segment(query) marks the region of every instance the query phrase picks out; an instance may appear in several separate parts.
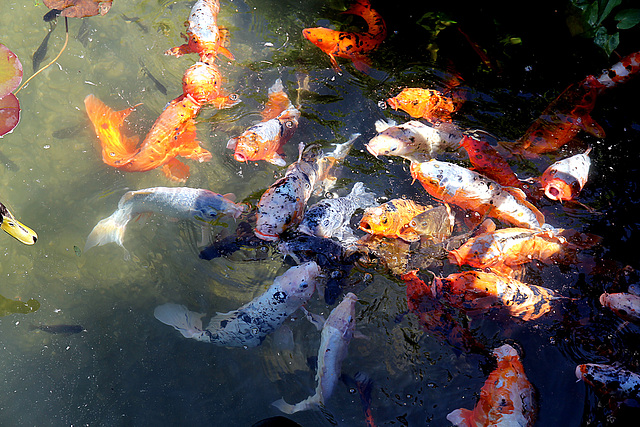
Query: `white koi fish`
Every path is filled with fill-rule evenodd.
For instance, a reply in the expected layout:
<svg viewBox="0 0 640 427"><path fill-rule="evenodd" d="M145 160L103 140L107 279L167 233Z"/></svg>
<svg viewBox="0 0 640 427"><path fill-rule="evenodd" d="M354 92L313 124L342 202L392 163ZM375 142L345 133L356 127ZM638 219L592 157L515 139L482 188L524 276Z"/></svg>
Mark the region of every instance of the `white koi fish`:
<svg viewBox="0 0 640 427"><path fill-rule="evenodd" d="M632 322L636 324L640 325L640 296L629 293L619 292L621 293L604 293L600 296L599 300L602 305L610 309L621 318Z"/></svg>
<svg viewBox="0 0 640 427"><path fill-rule="evenodd" d="M591 147L586 152L563 159L554 163L548 167L539 179L540 184L543 189L545 194L549 199L561 201L575 199L583 188L587 181L591 162L589 155Z"/></svg>
<svg viewBox="0 0 640 427"><path fill-rule="evenodd" d="M214 220L222 215L229 215L237 219L244 210L244 206L232 202L229 198L234 196L230 194L221 195L205 189L198 189L183 187L168 188L164 186L126 192L119 201L117 210L110 216L98 222L89 235L84 250L85 252L95 246L99 246L114 242L124 248L123 241L125 230L128 223L137 216L146 213L161 213L166 216L184 220L199 220L205 223ZM125 260L130 258L128 251L125 248Z"/></svg>
<svg viewBox="0 0 640 427"><path fill-rule="evenodd" d="M376 130L379 134L370 140L366 147L369 152L376 157L380 155L391 156L398 156L413 161L426 161L432 159L438 154L448 151L456 151L459 147L464 135L456 126L450 123L441 123L437 125L429 125L413 120L397 126L394 121L387 121L379 120L375 122Z"/></svg>
<svg viewBox="0 0 640 427"><path fill-rule="evenodd" d="M341 241L345 238L354 238L353 232L349 226L349 222L354 212L359 208L363 209L372 206L376 203L374 194L367 192L362 182L358 182L354 186L350 194L344 197L331 198L322 200L309 208L306 212L298 229L302 233L319 237L329 238L334 237Z"/></svg>
<svg viewBox="0 0 640 427"><path fill-rule="evenodd" d="M617 399L640 398L640 375L626 369L616 366L601 364L588 363L577 366L575 373L578 379L583 381L591 386L602 395L610 395Z"/></svg>
<svg viewBox="0 0 640 427"><path fill-rule="evenodd" d="M320 269L316 263L312 261L291 268L275 279L267 291L258 297L236 310L226 313L219 313L212 317L207 327L203 329L201 319L205 314L190 311L183 305L170 303L158 306L154 311L154 316L163 323L172 326L185 337L221 346L234 347L255 347L261 344L266 337L280 327L288 317L309 300L315 290Z"/></svg>
<svg viewBox="0 0 640 427"><path fill-rule="evenodd" d="M347 353L348 346L355 330L355 304L358 298L352 293L347 293L341 303L332 310L322 329L320 346L318 354L318 363L316 375L317 386L315 394L294 405L288 404L282 398L271 404L286 414L291 414L303 410L318 409L331 395L335 386L339 380L342 363Z"/></svg>

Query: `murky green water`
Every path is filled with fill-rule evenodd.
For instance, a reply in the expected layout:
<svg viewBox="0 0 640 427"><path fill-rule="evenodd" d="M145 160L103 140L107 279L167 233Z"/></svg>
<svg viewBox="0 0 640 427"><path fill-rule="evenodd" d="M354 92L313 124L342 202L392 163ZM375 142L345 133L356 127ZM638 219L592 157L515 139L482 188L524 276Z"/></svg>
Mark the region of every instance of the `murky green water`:
<svg viewBox="0 0 640 427"><path fill-rule="evenodd" d="M113 212L124 191L171 184L159 170L127 174L104 165L82 100L92 92L115 110L143 103L130 117L131 131L143 137L168 101L181 94L182 72L196 60L193 54L178 59L162 55L165 50L182 43L180 34L193 2L140 1L133 4L118 0L106 16L86 19L87 37L76 39L82 20L69 19L69 44L59 60L18 93L23 117L14 132L0 141L0 196L20 220L36 230L40 238L33 248L1 235L0 294L8 299L38 300L42 307L34 313L10 315L0 318L0 395L0 426L126 425L248 425L279 412L269 404L283 396L289 401L302 400L315 388L314 373L307 360L316 356L319 334L305 319L297 318L287 324L295 337L292 349L270 337L256 349L227 349L188 340L152 317L155 306L172 301L209 314L233 310L263 292L286 267L277 251L205 261L198 258L198 229L157 216L130 224L124 241L135 260L125 262L121 248L111 244L77 255L93 225ZM485 129L503 139L515 139L565 86L614 63L586 41L571 40L570 45L548 43L555 31L538 32L498 7L478 12L443 9L483 40L511 31L529 36L522 47L505 47L498 57L503 63L502 73L485 70L469 46L454 37L443 38L436 67L425 48L429 35L411 26L428 10L380 4L379 9L389 24L389 39L377 55L378 69L367 77L347 66L341 76L331 70L327 58L300 36L301 28L329 23L320 19L348 19L323 2L223 0L220 22L231 30L231 49L237 60L219 65L229 92L238 93L244 102L228 112L205 108L199 116L198 137L214 155L210 163L187 161L192 170L187 186L235 193L240 200L260 193L283 172L270 164L238 164L224 145L257 118L268 87L280 76L293 97L299 75L309 74L312 92L301 99L303 118L296 134L285 149L289 161L295 158L297 142L344 142L353 131L362 133L339 181L339 190L360 179L379 196L427 200L423 190L409 179L408 165L398 160L374 159L362 145L375 134L374 121L388 116L402 122L406 116L381 109L378 102L394 94L402 85L440 86L446 77L445 63L464 76L468 102L456 118L465 127ZM406 310L405 288L388 276L374 274L372 282L360 292L358 327L370 340L353 340L342 371L350 376L362 370L374 380L373 415L378 425L447 425L446 414L459 407L471 408L488 372L478 355L462 355L422 332L413 316L397 317ZM576 363L622 359L630 367L638 367L637 353L625 353L628 339L637 344L637 327L626 325L621 336L590 344L589 338L620 326L613 317L602 314L596 298L611 282L591 276L593 252L583 265L537 268L529 280L582 299L532 324L480 321L473 326L488 347L516 341L524 351L525 370L540 394L539 426L598 425L590 415L598 400L573 376ZM592 177L580 200L600 210L597 214L549 203L542 208L550 224L601 234L606 238L597 256L637 267L638 166L620 159L637 158L640 127L638 113L628 107L637 99L639 84L631 82L626 91L603 97L594 116L608 132L606 140L585 137L594 147ZM4 0L0 21L0 41L21 58L27 79L31 74L31 57L49 28L41 19L47 8L33 3ZM326 406L338 425L365 425L358 395L350 387L340 384ZM81 324L87 331L76 335L53 335L29 330L30 324ZM302 412L290 417L305 426L331 424L321 412ZM45 64L56 55L64 42L64 23L59 19ZM169 91L164 96L141 70L141 62ZM331 308L315 296L309 309L327 315ZM539 164L514 166L525 176ZM492 26L487 18L498 11L501 25ZM560 15L553 15L552 23L562 30ZM492 35L477 35L483 27Z"/></svg>

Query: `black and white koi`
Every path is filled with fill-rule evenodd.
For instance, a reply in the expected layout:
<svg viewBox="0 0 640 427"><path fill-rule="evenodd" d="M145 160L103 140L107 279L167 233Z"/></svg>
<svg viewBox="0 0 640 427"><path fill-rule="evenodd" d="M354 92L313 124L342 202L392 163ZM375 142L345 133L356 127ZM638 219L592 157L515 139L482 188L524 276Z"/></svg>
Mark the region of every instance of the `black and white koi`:
<svg viewBox="0 0 640 427"><path fill-rule="evenodd" d="M617 366L602 364L589 363L576 366L575 373L578 379L583 381L593 387L596 391L602 395L609 395L617 399L636 398L640 398L640 375L626 369Z"/></svg>

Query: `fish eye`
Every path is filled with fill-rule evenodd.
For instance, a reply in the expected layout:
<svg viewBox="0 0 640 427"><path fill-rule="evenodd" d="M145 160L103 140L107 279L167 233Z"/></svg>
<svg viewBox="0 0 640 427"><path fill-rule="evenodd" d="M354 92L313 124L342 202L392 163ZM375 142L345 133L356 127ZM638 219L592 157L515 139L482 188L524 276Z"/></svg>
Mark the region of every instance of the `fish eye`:
<svg viewBox="0 0 640 427"><path fill-rule="evenodd" d="M393 146L389 151L391 152L395 152L398 148L398 145Z"/></svg>
<svg viewBox="0 0 640 427"><path fill-rule="evenodd" d="M326 219L321 223L325 226L329 226L330 222L328 219Z"/></svg>
<svg viewBox="0 0 640 427"><path fill-rule="evenodd" d="M111 152L110 151L109 156L114 157L115 157L115 152Z"/></svg>
<svg viewBox="0 0 640 427"><path fill-rule="evenodd" d="M233 101L239 100L238 99L238 95L234 93L233 93L229 95L229 99Z"/></svg>
<svg viewBox="0 0 640 427"><path fill-rule="evenodd" d="M285 121L285 126L288 128L292 128L293 126L293 125L292 121L287 121L286 123Z"/></svg>

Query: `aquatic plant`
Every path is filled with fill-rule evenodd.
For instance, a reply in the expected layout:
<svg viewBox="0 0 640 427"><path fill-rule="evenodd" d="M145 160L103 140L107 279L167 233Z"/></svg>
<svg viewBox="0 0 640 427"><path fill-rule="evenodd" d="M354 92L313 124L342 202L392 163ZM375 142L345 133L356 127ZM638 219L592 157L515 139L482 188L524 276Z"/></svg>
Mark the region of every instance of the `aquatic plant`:
<svg viewBox="0 0 640 427"><path fill-rule="evenodd" d="M12 92L18 87L22 80L23 72L22 65L16 54L0 43L0 137L12 131L18 125L20 118L20 108L18 99Z"/></svg>

